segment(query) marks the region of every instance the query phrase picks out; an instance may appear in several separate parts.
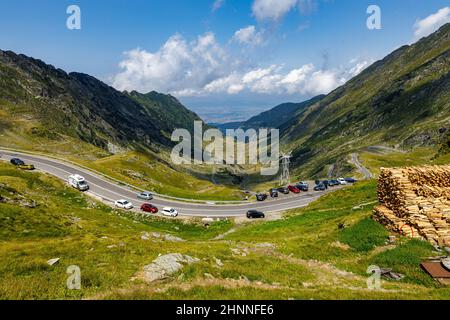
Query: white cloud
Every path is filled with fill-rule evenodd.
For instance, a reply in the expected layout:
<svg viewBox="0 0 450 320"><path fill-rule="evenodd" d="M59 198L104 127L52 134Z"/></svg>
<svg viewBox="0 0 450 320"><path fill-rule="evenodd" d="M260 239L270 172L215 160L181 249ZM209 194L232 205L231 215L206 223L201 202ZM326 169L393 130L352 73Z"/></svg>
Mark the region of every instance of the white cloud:
<svg viewBox="0 0 450 320"><path fill-rule="evenodd" d="M257 20L262 21L277 21L281 20L284 16L292 10L296 8L303 14L309 14L316 10L317 6L317 0L254 0L252 8L253 14Z"/></svg>
<svg viewBox="0 0 450 320"><path fill-rule="evenodd" d="M258 46L262 44L263 44L264 40L263 33L261 32L257 32L255 26L251 25L251 26L246 27L236 31L232 39L232 41L234 41L238 43L253 46Z"/></svg>
<svg viewBox="0 0 450 320"><path fill-rule="evenodd" d="M214 12L218 10L225 4L225 0L215 0L212 6L212 11Z"/></svg>
<svg viewBox="0 0 450 320"><path fill-rule="evenodd" d="M291 10L297 6L298 0L255 0L252 7L253 14L256 18L256 19L261 21L266 20L278 21L283 17Z"/></svg>
<svg viewBox="0 0 450 320"><path fill-rule="evenodd" d="M198 96L216 94L236 95L244 92L258 94L280 94L287 95L296 94L307 95L324 94L328 93L362 71L367 66L368 62L357 60L352 60L349 67L333 69L321 69L310 63L290 69L278 64L268 66L254 65L254 63L241 61L240 56L233 55L231 51L218 43L213 33L207 33L188 43L181 35L176 34L168 39L164 45L155 52L150 52L138 48L124 53L126 58L119 64L120 70L113 78L112 85L119 90L136 90L142 92L148 92L153 90L171 93L177 96Z"/></svg>
<svg viewBox="0 0 450 320"><path fill-rule="evenodd" d="M361 61L359 62L355 60L354 60L350 62L353 63L351 64L356 63L349 71L349 74L353 77L357 76L359 74L371 64L371 62L367 61Z"/></svg>
<svg viewBox="0 0 450 320"><path fill-rule="evenodd" d="M417 20L414 26L414 35L417 40L421 38L429 35L437 30L445 24L450 22L450 7L444 7L433 14L421 20Z"/></svg>
<svg viewBox="0 0 450 320"><path fill-rule="evenodd" d="M121 71L113 78L113 86L120 90L136 90L144 92L154 90L168 92L191 89L202 88L213 80L226 74L229 68L238 62L230 61L226 51L217 43L213 33L207 33L198 37L195 41L189 43L181 36L177 34L169 38L167 41L157 52L153 53L138 48L125 53L125 58L119 65Z"/></svg>

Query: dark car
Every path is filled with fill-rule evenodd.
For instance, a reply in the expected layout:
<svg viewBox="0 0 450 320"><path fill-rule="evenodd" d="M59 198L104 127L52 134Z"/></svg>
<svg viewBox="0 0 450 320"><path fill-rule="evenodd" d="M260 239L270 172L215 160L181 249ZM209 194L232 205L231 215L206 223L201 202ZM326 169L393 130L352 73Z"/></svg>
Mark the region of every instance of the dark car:
<svg viewBox="0 0 450 320"><path fill-rule="evenodd" d="M20 160L22 159L16 158L12 158L10 161L10 163L16 166L20 166L25 165L24 161Z"/></svg>
<svg viewBox="0 0 450 320"><path fill-rule="evenodd" d="M158 212L158 208L150 204L144 203L141 207L141 211L147 212L150 213L156 213Z"/></svg>
<svg viewBox="0 0 450 320"><path fill-rule="evenodd" d="M326 186L322 183L320 184L315 186L314 190L317 191L324 191L326 190Z"/></svg>
<svg viewBox="0 0 450 320"><path fill-rule="evenodd" d="M289 185L288 188L290 192L297 194L301 192L300 189L299 189L296 187L292 185Z"/></svg>
<svg viewBox="0 0 450 320"><path fill-rule="evenodd" d="M268 195L264 193L260 193L256 194L256 199L259 201L265 201L268 197Z"/></svg>
<svg viewBox="0 0 450 320"><path fill-rule="evenodd" d="M247 213L247 217L248 219L261 218L265 218L265 214L259 211L253 210L249 210Z"/></svg>
<svg viewBox="0 0 450 320"><path fill-rule="evenodd" d="M350 178L345 178L345 181L349 183L355 183L358 181L356 179Z"/></svg>
<svg viewBox="0 0 450 320"><path fill-rule="evenodd" d="M340 185L339 181L335 180L330 180L328 184L330 185L328 186L336 186Z"/></svg>
<svg viewBox="0 0 450 320"><path fill-rule="evenodd" d="M290 192L288 188L284 187L281 187L277 189L278 191L279 192L283 194L289 194Z"/></svg>
<svg viewBox="0 0 450 320"><path fill-rule="evenodd" d="M296 185L297 188L304 192L305 192L309 191L309 187L308 183L304 182L300 182L300 183Z"/></svg>
<svg viewBox="0 0 450 320"><path fill-rule="evenodd" d="M279 195L278 190L276 189L271 189L269 192L271 197L273 198L277 198Z"/></svg>

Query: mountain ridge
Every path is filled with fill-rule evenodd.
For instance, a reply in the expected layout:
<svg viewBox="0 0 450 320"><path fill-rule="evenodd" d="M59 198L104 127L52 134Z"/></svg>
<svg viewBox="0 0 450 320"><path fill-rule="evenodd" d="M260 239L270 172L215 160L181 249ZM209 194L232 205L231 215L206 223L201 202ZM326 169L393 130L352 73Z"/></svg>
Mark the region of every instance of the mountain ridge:
<svg viewBox="0 0 450 320"><path fill-rule="evenodd" d="M281 127L281 137L286 148L293 150L294 159L293 163L298 171L306 172L311 176L320 176L325 174L328 166L339 165L344 168L336 174L343 174L351 168L342 165L350 153L375 144L383 144L397 145L406 149L418 146L438 146L449 129L450 109L450 24L447 24L431 35L411 45L401 47L369 67L342 86L336 89L319 102L311 106Z"/></svg>
<svg viewBox="0 0 450 320"><path fill-rule="evenodd" d="M47 64L41 60L12 52L0 50L0 101L1 111L6 114L27 117L37 122L39 127L49 135L56 133L73 137L107 150L110 144L125 147L157 149L161 147L168 147L172 145L170 138L171 132L178 127L191 129L193 125L193 120L201 120L197 115L186 108L174 97L152 92L137 98L137 92L132 95L119 91L90 75L76 72L67 73L63 70ZM183 115L180 119L179 114Z"/></svg>

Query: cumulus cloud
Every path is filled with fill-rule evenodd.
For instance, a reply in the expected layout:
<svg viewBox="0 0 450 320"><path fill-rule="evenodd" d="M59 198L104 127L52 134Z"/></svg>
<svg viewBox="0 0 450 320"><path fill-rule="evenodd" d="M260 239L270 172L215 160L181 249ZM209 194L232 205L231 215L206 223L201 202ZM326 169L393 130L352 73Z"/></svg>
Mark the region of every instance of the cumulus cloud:
<svg viewBox="0 0 450 320"><path fill-rule="evenodd" d="M232 39L232 41L242 44L252 46L257 46L263 44L264 40L263 33L257 31L255 26L251 25L251 26L246 27L236 31Z"/></svg>
<svg viewBox="0 0 450 320"><path fill-rule="evenodd" d="M126 52L124 60L119 64L120 70L113 78L112 85L119 90L137 90L141 92L148 92L152 90L171 93L177 96L204 96L214 94L223 94L234 95L244 92L259 94L300 94L305 95L326 94L344 83L367 67L368 62L356 60L351 61L350 66L334 69L317 68L313 63L305 64L297 68L287 68L282 65L275 64L268 66L260 66L241 60L228 49L217 42L213 33L207 33L198 37L195 41L188 42L179 34L170 37L160 49L153 53L139 48Z"/></svg>
<svg viewBox="0 0 450 320"><path fill-rule="evenodd" d="M278 21L282 19L286 14L292 10L297 8L303 14L309 14L313 12L317 7L317 0L254 0L252 8L253 14L257 20L262 21Z"/></svg>
<svg viewBox="0 0 450 320"><path fill-rule="evenodd" d="M417 20L414 26L414 35L417 40L421 38L429 35L437 30L445 24L450 22L450 7L444 7L433 14L421 20Z"/></svg>
<svg viewBox="0 0 450 320"><path fill-rule="evenodd" d="M253 14L256 18L261 21L266 20L278 21L283 17L291 10L297 6L298 0L255 0L252 7Z"/></svg>
<svg viewBox="0 0 450 320"><path fill-rule="evenodd" d="M296 69L285 71L283 67L277 65L273 65L267 68L261 68L243 73L230 76L216 80L212 86L208 86L209 93L222 93L235 94L245 90L253 93L266 94L298 94L309 95L324 94L328 93L337 87L345 83L348 78L349 73L336 70L319 70L312 64L308 64Z"/></svg>
<svg viewBox="0 0 450 320"><path fill-rule="evenodd" d="M217 42L213 33L206 33L192 42L187 42L181 35L177 34L169 38L167 41L157 52L153 53L138 48L125 53L125 58L119 65L121 71L113 78L113 86L120 90L136 90L144 92L154 90L169 92L184 90L183 92L193 94L195 88L202 88L213 80L226 74L228 70L235 62L229 60L227 53Z"/></svg>

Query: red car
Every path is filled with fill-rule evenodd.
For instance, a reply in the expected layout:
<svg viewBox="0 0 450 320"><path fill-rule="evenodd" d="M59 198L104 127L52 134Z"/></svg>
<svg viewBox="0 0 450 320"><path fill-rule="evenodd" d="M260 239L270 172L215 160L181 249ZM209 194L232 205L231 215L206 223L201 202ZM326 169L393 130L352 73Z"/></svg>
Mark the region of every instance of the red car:
<svg viewBox="0 0 450 320"><path fill-rule="evenodd" d="M150 204L148 204L144 203L141 207L141 211L142 211L155 214L156 213L158 212L158 208Z"/></svg>
<svg viewBox="0 0 450 320"><path fill-rule="evenodd" d="M296 186L289 185L288 188L291 192L297 194L301 192L299 188L295 187Z"/></svg>

